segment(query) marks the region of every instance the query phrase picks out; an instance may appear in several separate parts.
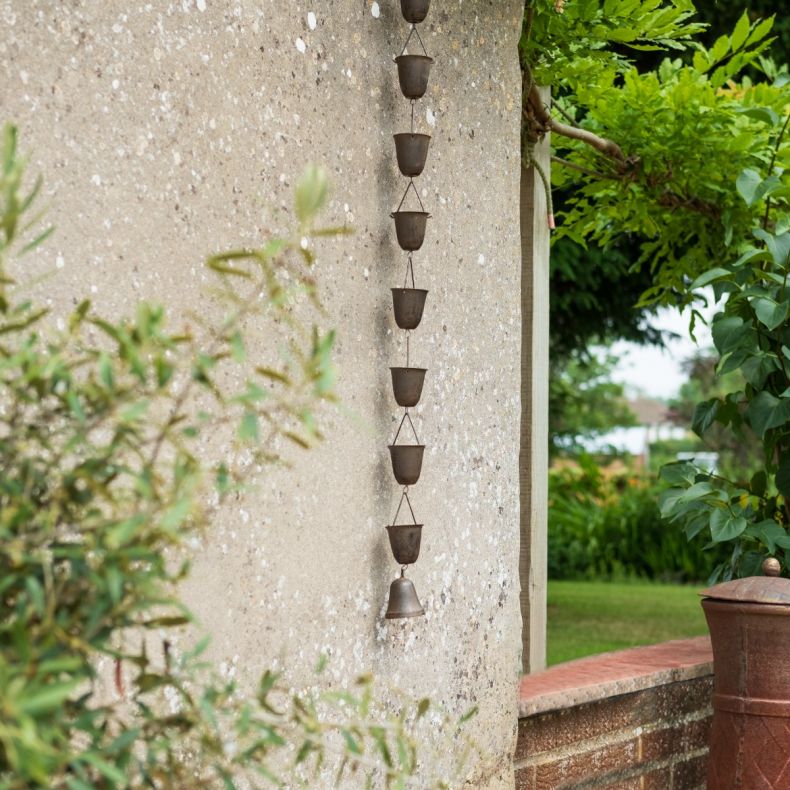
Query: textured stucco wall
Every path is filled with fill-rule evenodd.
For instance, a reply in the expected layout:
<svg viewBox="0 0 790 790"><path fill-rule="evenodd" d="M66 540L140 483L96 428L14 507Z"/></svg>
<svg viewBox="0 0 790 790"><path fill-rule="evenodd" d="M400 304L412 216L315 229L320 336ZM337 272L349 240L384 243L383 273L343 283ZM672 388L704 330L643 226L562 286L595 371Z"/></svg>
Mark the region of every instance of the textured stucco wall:
<svg viewBox="0 0 790 790"><path fill-rule="evenodd" d="M408 31L395 0L314 0L308 3L267 0L93 0L0 0L0 105L4 119L15 119L35 167L43 172L57 234L29 265L31 274L53 270L56 276L37 287L61 315L87 293L104 312L127 313L137 297L163 299L180 311L202 303L206 280L200 264L208 252L260 240L263 230L285 230L293 185L306 160L326 164L335 186L327 222L352 222L357 235L319 248L318 273L326 305L338 330L339 393L347 412L328 413L327 442L312 454L293 456L294 469L269 472L260 489L226 512L197 556L187 598L214 637L212 654L241 676L252 677L269 664L283 666L294 685L314 682L313 668L321 650L331 654L327 677L341 685L365 670L414 697L430 696L458 714L476 703L481 711L466 731L486 753L474 785L510 788L509 756L514 745L520 640L518 601L519 247L519 76L515 50L522 5L518 0L436 0L423 30L435 64L428 96L418 104L418 125L435 136L426 170L419 183L433 216L425 248L414 257L421 286L431 289L424 322L415 335L412 359L430 368L418 421L427 448L423 476L412 498L425 525L421 559L411 572L428 616L400 623L382 620L387 590L397 571L384 530L398 501L385 447L397 427L387 368L402 358L402 338L392 321L389 288L401 280L405 256L396 246L390 217L405 183L396 170L391 133L408 129L408 102L399 94L393 59Z"/></svg>

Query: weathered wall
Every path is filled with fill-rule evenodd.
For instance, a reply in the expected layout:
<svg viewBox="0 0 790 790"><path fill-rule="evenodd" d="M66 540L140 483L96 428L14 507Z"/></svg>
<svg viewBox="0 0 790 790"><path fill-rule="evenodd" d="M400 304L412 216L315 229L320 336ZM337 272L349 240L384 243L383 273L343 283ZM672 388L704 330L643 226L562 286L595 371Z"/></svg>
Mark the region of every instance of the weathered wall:
<svg viewBox="0 0 790 790"><path fill-rule="evenodd" d="M314 682L313 669L320 651L330 652L329 677L340 684L367 670L412 696L430 695L454 713L481 706L468 732L488 755L478 774L477 786L510 787L509 755L514 742L520 642L518 601L519 249L519 75L515 51L522 4L517 0L437 0L425 25L426 44L436 59L428 96L418 104L418 122L435 136L422 186L433 217L425 247L416 257L418 276L431 293L412 357L430 368L419 419L428 450L414 501L425 524L421 559L412 572L428 616L395 623L382 620L388 585L396 573L384 528L395 508L397 491L385 453L395 427L388 368L402 353L391 315L389 288L401 279L404 256L396 247L390 217L405 183L395 170L391 133L408 128L408 103L399 94L393 59L408 31L394 0L316 0L312 3L238 0L92 0L0 0L0 104L4 118L18 122L24 147L32 151L34 168L43 171L57 234L30 266L30 273L55 272L39 289L61 315L86 293L106 313L128 313L137 298L165 299L176 311L206 305L201 262L209 252L259 240L263 231L287 229L292 187L306 160L325 163L335 185L327 221L354 224L357 234L319 250L318 274L328 310L339 330L339 394L347 412L330 413L326 444L288 469L268 472L260 490L226 513L197 557L187 597L214 637L213 655L246 677L277 663L295 685Z"/></svg>
<svg viewBox="0 0 790 790"><path fill-rule="evenodd" d="M518 744L515 759L517 790L704 790L712 715L713 669L710 642L706 636L598 655L561 664L523 679L520 691L520 715Z"/></svg>
<svg viewBox="0 0 790 790"><path fill-rule="evenodd" d="M520 721L516 768L517 790L673 790L702 790L705 786L711 718L712 675L659 685L635 692L531 716Z"/></svg>

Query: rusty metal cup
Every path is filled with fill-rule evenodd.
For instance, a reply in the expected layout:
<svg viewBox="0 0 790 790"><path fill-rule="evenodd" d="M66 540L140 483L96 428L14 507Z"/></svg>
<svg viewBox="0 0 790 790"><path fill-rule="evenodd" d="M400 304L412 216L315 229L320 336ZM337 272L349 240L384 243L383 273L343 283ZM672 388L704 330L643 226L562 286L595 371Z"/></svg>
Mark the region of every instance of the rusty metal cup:
<svg viewBox="0 0 790 790"><path fill-rule="evenodd" d="M714 690L707 788L711 790L777 790L788 787L787 765L790 758L790 665L787 660L790 649L790 580L782 578L750 577L717 585L704 591L703 606L711 635L714 663Z"/></svg>
<svg viewBox="0 0 790 790"><path fill-rule="evenodd" d="M415 406L419 403L427 370L419 368L415 368L391 367L391 372L394 396L398 405L407 408Z"/></svg>
<svg viewBox="0 0 790 790"><path fill-rule="evenodd" d="M408 178L418 176L422 173L425 166L431 137L425 134L411 133L407 132L394 135L397 161L401 173Z"/></svg>
<svg viewBox="0 0 790 790"><path fill-rule="evenodd" d="M424 615L424 610L420 603L414 586L411 580L401 576L391 583L387 612L384 618L389 619L395 619L415 617Z"/></svg>
<svg viewBox="0 0 790 790"><path fill-rule="evenodd" d="M411 486L417 483L420 477L425 445L390 445L389 449L393 471L396 481L401 485Z"/></svg>
<svg viewBox="0 0 790 790"><path fill-rule="evenodd" d="M404 19L409 23L416 24L423 22L427 16L430 4L430 0L401 0L401 8Z"/></svg>
<svg viewBox="0 0 790 790"><path fill-rule="evenodd" d="M422 211L396 211L391 214L395 221L397 241L403 250L410 251L415 251L420 249L424 241L429 213Z"/></svg>
<svg viewBox="0 0 790 790"><path fill-rule="evenodd" d="M428 291L423 289L405 288L392 288L394 314L396 323L399 328L405 330L412 330L418 327L422 318Z"/></svg>
<svg viewBox="0 0 790 790"><path fill-rule="evenodd" d="M407 524L405 525L395 525L387 526L390 544L395 560L401 565L407 565L415 563L419 556L421 541L422 524Z"/></svg>
<svg viewBox="0 0 790 790"><path fill-rule="evenodd" d="M416 55L404 54L395 58L398 70L399 81L402 93L407 99L420 99L426 93L433 59L426 55Z"/></svg>

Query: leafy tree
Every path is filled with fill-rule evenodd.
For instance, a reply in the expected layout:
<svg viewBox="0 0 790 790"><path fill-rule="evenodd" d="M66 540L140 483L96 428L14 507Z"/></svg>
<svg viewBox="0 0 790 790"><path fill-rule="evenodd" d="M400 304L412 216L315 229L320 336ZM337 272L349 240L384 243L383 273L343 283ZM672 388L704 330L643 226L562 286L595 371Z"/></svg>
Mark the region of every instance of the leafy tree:
<svg viewBox="0 0 790 790"><path fill-rule="evenodd" d="M266 671L251 696L199 659L205 640L189 651L174 648L190 618L174 588L189 571L187 541L210 525L214 509L245 488L257 468L277 461L284 444L308 447L320 437L318 407L333 398L332 333L319 328L320 304L311 267L313 253L299 242L342 231L313 227L328 190L324 173L312 167L295 190L297 227L293 237L267 240L260 248L232 251L209 259L228 312L218 324L193 318L188 329L171 329L164 308L142 302L133 317L115 321L100 316L86 300L75 309L64 332L51 331L44 320L46 310L28 301L15 276L23 255L36 248L51 231L35 235L34 201L42 182L24 191L24 161L17 156L15 128L5 127L0 164L0 663L0 784L5 788L86 788L234 786L240 774L255 784L311 785L321 769L381 778L389 787L405 787L417 768L413 724L428 711L428 700L385 713L376 702L369 676L346 692L289 692L276 674ZM280 354L261 360L248 356L248 326L263 327ZM232 461L205 448L236 446Z"/></svg>
<svg viewBox="0 0 790 790"><path fill-rule="evenodd" d="M592 239L604 247L631 234L646 240L636 264L650 266L655 282L642 299L673 305L689 301L686 277L706 270L708 261L724 247L736 248L748 234L753 212L740 201L732 185L739 171L766 162L778 131L772 119L784 109L785 79L769 62L759 60L770 42L771 19L753 23L743 16L732 35L720 37L710 49L690 38L702 28L691 20L694 8L687 0L674 0L665 4L617 2L603 4L595 0L556 6L537 0L528 7L521 47L525 99L523 137L526 162L531 161L529 147L547 131L553 132L556 185L574 189L559 232L583 244ZM693 49L691 63L666 58L656 71L642 73L618 48L681 48ZM746 82L741 89L734 81L745 67L761 62L768 79L756 86ZM559 84L556 112L547 110L537 90L537 84Z"/></svg>
<svg viewBox="0 0 790 790"><path fill-rule="evenodd" d="M745 381L743 388L698 404L692 423L701 436L716 422L740 436L749 429L760 439L763 466L746 485L712 476L687 464L669 465L664 474L673 487L661 502L664 515L683 525L689 538L707 536L708 542L732 547L731 559L719 566L713 577L754 574L763 556L776 555L786 570L785 550L790 547L785 497L790 495L787 433L790 429L788 361L790 294L786 293L790 219L789 142L790 76L767 57L773 21L740 16L732 31L704 45L697 36L703 32L689 0L650 2L582 0L572 3L537 0L527 3L520 47L523 78L523 159L530 165L533 144L551 130L557 184L570 191L559 232L583 245L591 240L605 248L624 238L643 238L637 266L648 267L654 280L640 304L688 305L704 299L701 289L712 284L723 305L713 322L713 337L718 355L717 376L740 368ZM640 71L628 53L643 50L677 50L651 71ZM545 106L536 86L550 83L558 100L552 109Z"/></svg>
<svg viewBox="0 0 790 790"><path fill-rule="evenodd" d="M726 430L737 442L752 434L759 438L763 461L749 481L709 475L689 464L667 465L662 474L672 486L662 497L663 514L684 525L690 538L709 528L713 542L732 544L732 560L718 569L727 579L734 574L753 575L766 555L776 555L786 568L790 547L788 499L790 495L790 346L790 293L787 288L790 271L790 232L771 233L764 228L773 224L788 227L790 215L786 201L790 191L777 174L755 179L746 170L737 181L745 203L775 201L776 222L772 223L770 213L754 231L755 242L736 260L705 272L689 287L693 290L712 283L718 296L728 295L721 309L713 319L712 332L717 354L717 373L722 376L739 369L744 385L699 403L693 414L693 427L699 436L706 436L713 428Z"/></svg>
<svg viewBox="0 0 790 790"><path fill-rule="evenodd" d="M699 415L698 404L702 401L723 397L729 392L743 390L746 382L740 369L731 370L721 375L717 374L717 358L712 351L705 353L700 353L687 360L683 367L689 379L681 388L677 397L670 402L670 412L674 422L685 427L695 424L695 414ZM698 440L701 449L718 453L717 471L726 477L746 483L761 466L761 444L747 425L738 437L722 425L715 423L707 428Z"/></svg>
<svg viewBox="0 0 790 790"><path fill-rule="evenodd" d="M636 307L643 293L652 286L652 274L646 268L634 270L633 265L640 255L634 244L620 241L605 250L593 243L585 247L564 236L553 244L551 254L550 352L553 362L558 366L571 355L586 355L592 345L605 345L620 339L642 344L661 344L662 333L650 326L649 319L655 312L655 306Z"/></svg>
<svg viewBox="0 0 790 790"><path fill-rule="evenodd" d="M742 13L747 13L750 21L754 22L759 19L767 19L777 12L777 4L771 0L748 0L748 2L733 3L726 0L695 0L696 18L707 26L699 38L708 46L712 46L719 37L734 29ZM777 63L784 64L790 62L790 18L784 14L779 14L774 21L772 32L775 39L771 46L771 56Z"/></svg>
<svg viewBox="0 0 790 790"><path fill-rule="evenodd" d="M583 440L598 437L617 427L635 425L635 418L625 402L623 386L610 380L615 359L610 356L600 359L594 355L574 356L566 359L560 369L553 371L550 380L549 418L551 451L553 455L563 452L574 452L583 449Z"/></svg>
<svg viewBox="0 0 790 790"><path fill-rule="evenodd" d="M551 349L554 360L573 352L584 352L591 344L623 339L638 343L661 344L661 335L650 328L649 320L656 306L641 303L641 296L653 286L653 274L648 267L633 266L641 256L642 239L629 230L628 235L618 238L604 248L586 237L584 247L564 236L554 237L551 260ZM700 41L711 48L721 36L733 30L746 5L751 22L771 16L776 4L762 0L754 0L748 4L721 2L717 0L696 0L694 20L705 24L698 34ZM656 70L665 56L663 49L635 49L613 41L611 47L642 73ZM790 62L790 19L780 16L775 21L771 33L777 37L771 44L771 55L779 64ZM554 208L562 215L573 193L573 185L568 189L558 189L554 183ZM562 81L553 80L554 93L564 98L566 89ZM678 53L687 62L692 61L693 49ZM747 71L753 79L761 77L759 70L749 67Z"/></svg>

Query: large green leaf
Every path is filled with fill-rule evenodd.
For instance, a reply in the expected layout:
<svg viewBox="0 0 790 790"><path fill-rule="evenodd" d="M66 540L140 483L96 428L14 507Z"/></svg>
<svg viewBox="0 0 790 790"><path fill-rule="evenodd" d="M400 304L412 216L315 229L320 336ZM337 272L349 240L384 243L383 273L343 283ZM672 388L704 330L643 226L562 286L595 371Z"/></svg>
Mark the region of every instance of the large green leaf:
<svg viewBox="0 0 790 790"><path fill-rule="evenodd" d="M742 171L737 178L736 183L736 189L748 206L752 206L760 197L759 193L760 187L763 181L761 174L754 169L748 168Z"/></svg>
<svg viewBox="0 0 790 790"><path fill-rule="evenodd" d="M696 290L719 280L728 278L733 276L732 272L726 269L720 267L716 267L700 275L693 281L689 287L690 291Z"/></svg>
<svg viewBox="0 0 790 790"><path fill-rule="evenodd" d="M698 472L696 467L686 461L677 461L666 464L661 468L660 473L661 478L670 484L676 486L689 484L693 483Z"/></svg>
<svg viewBox="0 0 790 790"><path fill-rule="evenodd" d="M765 544L770 554L775 554L777 546L784 549L790 548L790 537L782 526L772 519L768 519L761 522L750 528L750 532L755 532L757 537Z"/></svg>
<svg viewBox="0 0 790 790"><path fill-rule="evenodd" d="M777 398L766 391L761 391L752 401L749 405L747 413L752 427L759 437L763 437L768 430L784 425L790 418L790 398Z"/></svg>
<svg viewBox="0 0 790 790"><path fill-rule="evenodd" d="M787 302L777 302L770 298L766 297L760 297L752 300L751 304L760 322L770 330L774 330L786 320L790 311L790 304Z"/></svg>
<svg viewBox="0 0 790 790"><path fill-rule="evenodd" d="M737 316L726 316L719 314L714 319L711 330L714 344L719 354L723 355L741 345L751 345L752 328L744 323L743 319Z"/></svg>
<svg viewBox="0 0 790 790"><path fill-rule="evenodd" d="M758 354L750 356L742 363L741 368L744 378L756 389L762 388L767 377L773 372L779 368L776 356L768 353L763 352Z"/></svg>
<svg viewBox="0 0 790 790"><path fill-rule="evenodd" d="M715 420L719 410L720 404L719 399L715 398L710 400L699 403L695 407L692 419L692 429L698 436L702 437Z"/></svg>
<svg viewBox="0 0 790 790"><path fill-rule="evenodd" d="M723 508L714 510L710 519L711 535L713 542L723 542L732 540L740 536L747 529L747 523L746 519L740 516L735 516L727 509Z"/></svg>
<svg viewBox="0 0 790 790"><path fill-rule="evenodd" d="M754 230L754 236L765 242L774 262L778 267L783 268L787 265L788 259L790 256L790 233L786 232L778 235L773 234L761 228Z"/></svg>

